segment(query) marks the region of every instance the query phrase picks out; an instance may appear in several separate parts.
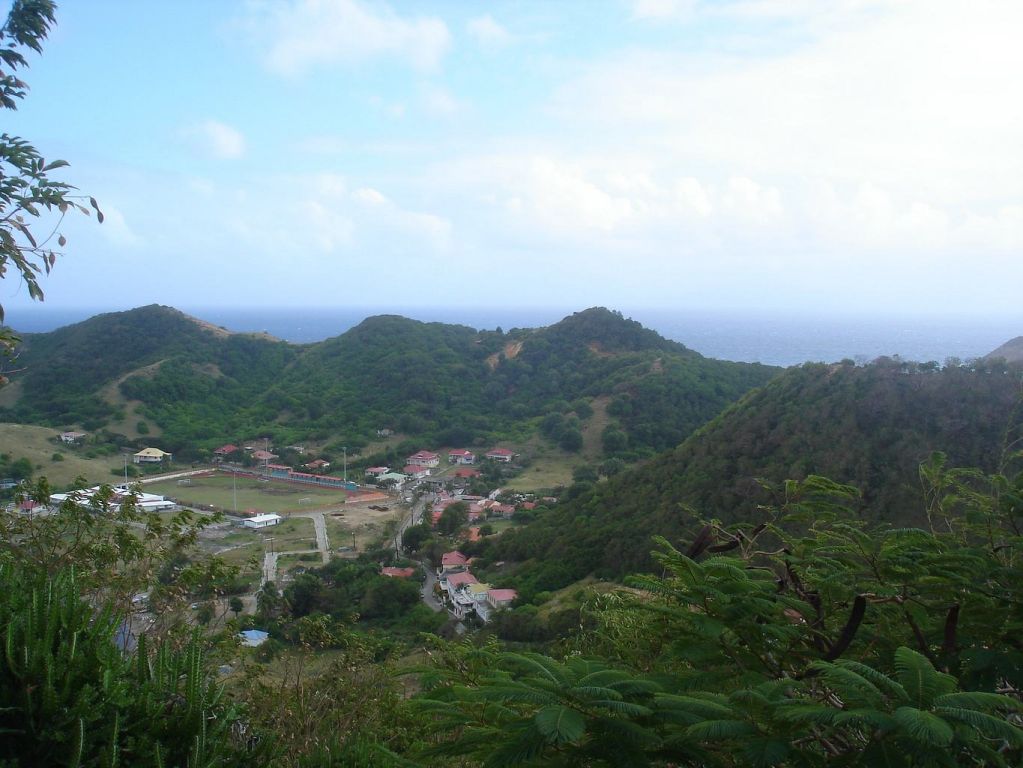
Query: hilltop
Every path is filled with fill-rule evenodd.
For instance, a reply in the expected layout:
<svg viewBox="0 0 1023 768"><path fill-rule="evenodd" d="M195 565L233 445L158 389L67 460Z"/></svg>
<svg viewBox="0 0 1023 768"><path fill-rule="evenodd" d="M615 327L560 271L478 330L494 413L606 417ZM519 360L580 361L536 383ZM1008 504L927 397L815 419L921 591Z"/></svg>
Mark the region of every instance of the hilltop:
<svg viewBox="0 0 1023 768"><path fill-rule="evenodd" d="M1023 363L1023 335L1012 339L1003 344L984 357L989 360L1003 359L1010 363Z"/></svg>
<svg viewBox="0 0 1023 768"><path fill-rule="evenodd" d="M0 402L0 418L12 422L115 430L127 435L135 421L145 420L161 433L162 446L183 458L200 458L219 443L252 435L268 435L277 442L313 441L363 445L382 429L443 445L482 444L498 436L513 435L524 440L536 434L570 452L581 449L584 427L599 409L603 455L635 460L673 446L750 389L768 381L779 370L768 366L710 360L606 308L590 308L545 328L483 331L459 325L421 322L394 315L372 316L343 334L314 344L298 345L252 334L232 334L169 307L153 306L103 315L48 333L26 335L18 363L23 370Z"/></svg>

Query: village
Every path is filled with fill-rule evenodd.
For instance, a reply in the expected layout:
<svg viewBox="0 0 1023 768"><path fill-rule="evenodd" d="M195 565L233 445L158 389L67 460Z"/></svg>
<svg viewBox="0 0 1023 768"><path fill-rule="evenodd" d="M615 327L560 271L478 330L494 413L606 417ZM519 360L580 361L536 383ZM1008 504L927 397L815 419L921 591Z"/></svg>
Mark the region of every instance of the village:
<svg viewBox="0 0 1023 768"><path fill-rule="evenodd" d="M213 527L204 542L212 554L236 555L239 550L261 549L263 563L257 578L260 589L269 581L281 588L304 569L310 555L325 564L332 557L357 557L360 549L371 547L369 536L394 541L395 554L404 532L413 526L427 527L435 535L471 544L508 527L516 513L532 512L538 504L531 494L503 494L499 487L484 495L469 492L469 482L480 478L480 460L510 465L518 454L499 446L479 455L461 447L439 452L420 450L407 456L400 471L384 465L363 468L361 484L349 479L347 453L341 476L329 474L330 462L317 458L295 466L281 463L266 440L262 446L225 444L212 451L210 465L185 469L172 468L173 454L149 445L130 455L131 464L147 471L141 478L129 478L128 458L125 454L123 481L104 494L102 486L51 495L48 506L25 498L9 509L25 514L48 514L69 499L96 511L131 500L140 512L169 513L189 508L202 513L223 513L225 522ZM422 580L422 601L434 610L446 610L454 620L488 622L495 612L511 605L518 596L515 590L481 582L472 571L475 559L454 548L441 556L439 563L413 559L417 567L380 563L382 577ZM55 438L65 445L75 446L88 436L82 432L63 432ZM305 555L302 530L303 517L311 521L314 535L307 544L318 551ZM261 498L256 503L244 483L239 504L238 481L258 481ZM454 529L442 523L446 512L456 506L463 513ZM229 530L246 530L257 539L244 539ZM229 502L224 484L230 478L234 497ZM300 446L287 446L291 455L305 453ZM337 543L351 535L351 546ZM544 504L555 503L554 497L543 497ZM145 492L143 486L166 493ZM361 511L374 515L364 520Z"/></svg>

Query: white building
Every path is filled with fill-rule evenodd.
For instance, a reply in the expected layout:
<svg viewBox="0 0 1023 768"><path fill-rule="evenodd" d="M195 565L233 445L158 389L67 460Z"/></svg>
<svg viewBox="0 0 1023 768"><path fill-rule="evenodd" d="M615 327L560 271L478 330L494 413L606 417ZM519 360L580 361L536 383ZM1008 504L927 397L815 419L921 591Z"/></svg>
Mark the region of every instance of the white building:
<svg viewBox="0 0 1023 768"><path fill-rule="evenodd" d="M268 513L254 516L243 520L242 525L247 528L258 529L272 526L280 524L283 518L276 514Z"/></svg>

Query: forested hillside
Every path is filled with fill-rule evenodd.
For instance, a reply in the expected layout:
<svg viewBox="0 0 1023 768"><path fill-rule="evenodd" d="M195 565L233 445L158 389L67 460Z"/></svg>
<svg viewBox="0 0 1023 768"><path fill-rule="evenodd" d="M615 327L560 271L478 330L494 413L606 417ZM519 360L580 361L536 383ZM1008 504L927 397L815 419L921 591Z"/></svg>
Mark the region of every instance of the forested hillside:
<svg viewBox="0 0 1023 768"><path fill-rule="evenodd" d="M17 363L18 371L12 378L20 393L15 405L2 412L3 420L57 426L78 424L92 430L100 427L116 414L117 404L100 391L131 373L121 386L126 396L142 398L156 420L171 423L172 416L181 416L183 422L195 419L203 409L216 414L236 413L252 402L295 355L299 349L288 344L251 335L229 334L201 323L169 307L152 305L125 312L108 313L47 333L24 335ZM191 439L187 433L174 439Z"/></svg>
<svg viewBox="0 0 1023 768"><path fill-rule="evenodd" d="M388 316L372 317L340 336L311 345L294 345L258 336L226 333L166 307L153 306L99 317L51 333L26 335L21 360L19 398L0 414L3 420L96 429L118 416L124 400L141 402L140 412L161 428L164 447L183 456L197 456L226 440L266 434L278 442L343 439L353 446L386 428L439 445L474 444L510 434L529 435L537 430L569 450L579 450L581 424L593 414L592 399L608 398L606 454L635 460L676 444L748 390L765 382L778 371L772 367L710 360L604 308L585 310L547 328L506 333Z"/></svg>
<svg viewBox="0 0 1023 768"><path fill-rule="evenodd" d="M651 568L650 537L659 534L674 541L693 534L697 521L708 517L728 522L759 522L761 505L778 503L780 485L787 479L821 475L855 486L862 494L863 513L872 521L900 525L921 523L924 515L918 466L934 451L946 451L950 466L972 466L994 472L1006 447L1006 432L1019 425L1019 375L999 364L944 368L882 360L868 366L809 364L789 370L739 402L674 449L635 470L600 484L579 484L569 490L570 500L543 516L526 531L501 537L490 553L494 559L530 561L520 575L524 587L553 590L593 572L614 577Z"/></svg>

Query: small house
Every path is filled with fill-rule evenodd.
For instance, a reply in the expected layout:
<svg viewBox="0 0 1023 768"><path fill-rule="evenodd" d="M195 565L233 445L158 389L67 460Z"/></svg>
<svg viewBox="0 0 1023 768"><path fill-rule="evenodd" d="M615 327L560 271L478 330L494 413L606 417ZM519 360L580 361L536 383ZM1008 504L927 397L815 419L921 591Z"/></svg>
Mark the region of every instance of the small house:
<svg viewBox="0 0 1023 768"><path fill-rule="evenodd" d="M406 458L406 464L412 466L435 467L439 466L439 455L429 451L420 451Z"/></svg>
<svg viewBox="0 0 1023 768"><path fill-rule="evenodd" d="M504 448L494 448L486 453L485 457L490 460L505 463L510 463L516 454L512 451Z"/></svg>
<svg viewBox="0 0 1023 768"><path fill-rule="evenodd" d="M403 472L406 475L414 479L418 479L429 476L431 473L430 469L426 466L414 465L411 464L404 467Z"/></svg>
<svg viewBox="0 0 1023 768"><path fill-rule="evenodd" d="M133 455L133 461L135 464L152 463L161 463L165 459L169 461L172 459L172 454L156 448L147 447L138 452Z"/></svg>
<svg viewBox="0 0 1023 768"><path fill-rule="evenodd" d="M464 449L458 449L449 451L448 458L450 464L465 465L470 465L475 463L476 457L474 453Z"/></svg>

